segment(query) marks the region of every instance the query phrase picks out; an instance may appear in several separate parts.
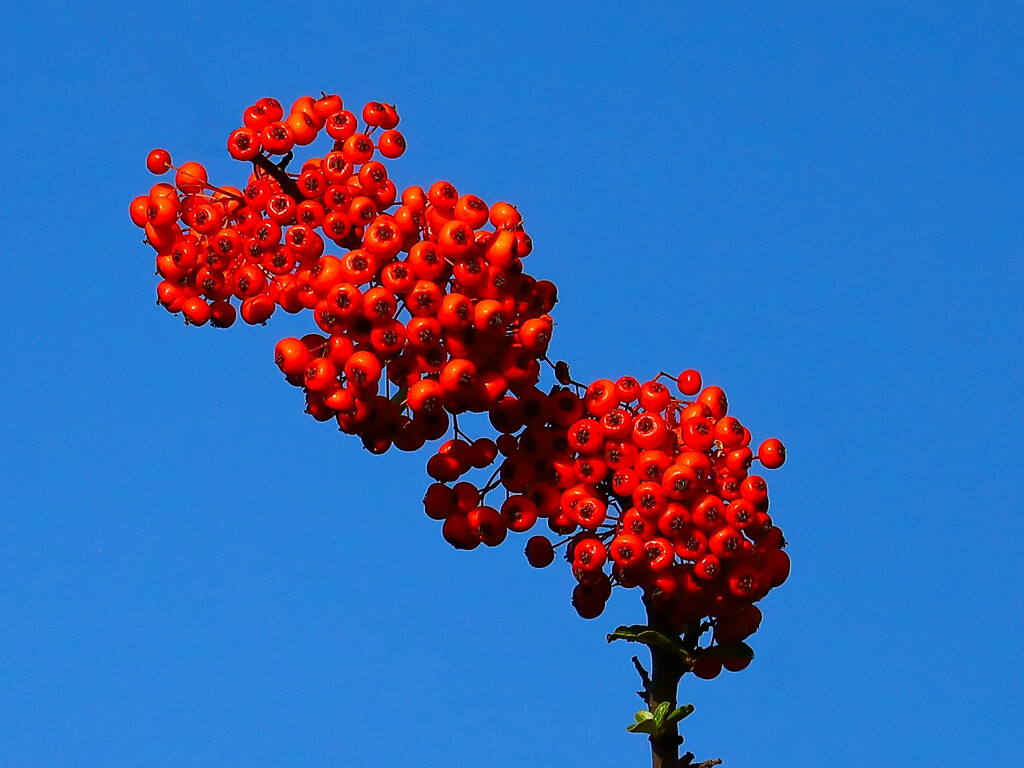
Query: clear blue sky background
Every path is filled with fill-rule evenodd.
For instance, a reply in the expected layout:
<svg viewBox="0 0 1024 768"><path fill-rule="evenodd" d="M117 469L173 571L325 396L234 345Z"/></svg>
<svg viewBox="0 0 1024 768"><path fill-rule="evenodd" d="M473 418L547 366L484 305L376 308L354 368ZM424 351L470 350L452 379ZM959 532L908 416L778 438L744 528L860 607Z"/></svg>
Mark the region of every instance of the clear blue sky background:
<svg viewBox="0 0 1024 768"><path fill-rule="evenodd" d="M370 457L351 439L302 415L301 394L285 384L271 361L276 339L312 328L310 318L276 318L267 328L192 329L154 305L152 258L127 216L129 200L153 184L143 160L153 146L208 163L214 180L238 185L242 168L226 157L225 138L254 99L337 91L352 105L375 99L397 103L411 150L391 167L400 185L449 179L463 191L519 204L536 244L529 271L561 286L555 349L583 379L695 367L729 393L733 411L760 437L780 436L791 450L787 466L770 476L773 514L791 542L793 578L766 599L752 667L710 682L686 681L680 696L699 707L684 729L698 757L722 756L727 767L1017 765L1022 763L1022 393L1024 10L1019 3L591 3L570 12L534 3L183 3L53 4L7 11L0 33L0 193L5 242L0 323L0 764L7 766L645 766L647 743L623 730L638 705L631 647L606 644L605 632L642 615L636 593L618 595L598 621L581 621L569 607L569 569L530 570L518 544L456 553L422 512L423 457Z"/></svg>

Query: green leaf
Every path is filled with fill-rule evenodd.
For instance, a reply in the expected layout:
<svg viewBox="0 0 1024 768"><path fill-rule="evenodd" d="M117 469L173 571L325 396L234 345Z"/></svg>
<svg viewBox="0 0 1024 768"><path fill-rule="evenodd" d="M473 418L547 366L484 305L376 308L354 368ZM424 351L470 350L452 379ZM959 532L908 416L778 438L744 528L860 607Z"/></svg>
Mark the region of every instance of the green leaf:
<svg viewBox="0 0 1024 768"><path fill-rule="evenodd" d="M666 713L669 711L670 706L669 702L664 701L659 703L653 713L653 717L660 730L663 724Z"/></svg>
<svg viewBox="0 0 1024 768"><path fill-rule="evenodd" d="M721 645L717 645L700 651L700 656L722 660L725 659L744 659L749 660L753 659L754 653L752 648L745 643L741 642L734 642Z"/></svg>
<svg viewBox="0 0 1024 768"><path fill-rule="evenodd" d="M627 731L635 733L641 733L653 736L656 735L659 729L652 719L641 722L632 724L627 727Z"/></svg>
<svg viewBox="0 0 1024 768"><path fill-rule="evenodd" d="M692 713L695 708L691 705L685 705L669 711L671 705L667 702L660 702L654 711L642 710L635 713L635 723L626 727L628 731L636 733L643 733L657 738L675 723Z"/></svg>
<svg viewBox="0 0 1024 768"><path fill-rule="evenodd" d="M627 726L627 730L634 733L642 733L650 735L654 735L660 730L656 722L653 714L647 710L636 711L635 718L636 722Z"/></svg>
<svg viewBox="0 0 1024 768"><path fill-rule="evenodd" d="M692 665L692 658L679 638L671 638L644 625L619 626L615 631L607 635L608 643L618 639L644 644L653 649L657 649L675 656L687 665Z"/></svg>
<svg viewBox="0 0 1024 768"><path fill-rule="evenodd" d="M663 726L668 726L681 720L690 715L696 708L692 705L688 704L681 707L678 707L668 714L663 723Z"/></svg>
<svg viewBox="0 0 1024 768"><path fill-rule="evenodd" d="M624 639L628 641L635 641L637 635L648 628L644 625L634 625L626 626L624 625L619 627L611 633L606 636L609 643L617 639Z"/></svg>

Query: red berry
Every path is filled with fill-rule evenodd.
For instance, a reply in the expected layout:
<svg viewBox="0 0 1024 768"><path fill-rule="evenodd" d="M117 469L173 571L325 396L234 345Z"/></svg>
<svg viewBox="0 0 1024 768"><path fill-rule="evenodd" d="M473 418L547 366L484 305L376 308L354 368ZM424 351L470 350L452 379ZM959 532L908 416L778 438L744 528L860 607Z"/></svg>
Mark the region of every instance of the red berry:
<svg viewBox="0 0 1024 768"><path fill-rule="evenodd" d="M467 522L476 536L487 546L497 546L505 540L508 530L504 520L499 512L491 506L481 506L469 512L467 516Z"/></svg>
<svg viewBox="0 0 1024 768"><path fill-rule="evenodd" d="M381 134L378 140L377 146L380 153L385 157L391 159L397 158L403 154L407 148L406 141L402 133L397 130L388 130Z"/></svg>
<svg viewBox="0 0 1024 768"><path fill-rule="evenodd" d="M290 126L284 122L276 121L268 124L260 131L259 139L264 150L271 154L285 154L292 150L295 144L295 136Z"/></svg>
<svg viewBox="0 0 1024 768"><path fill-rule="evenodd" d="M669 390L658 381L649 381L641 386L639 392L640 405L646 410L652 412L661 412L666 408L671 398Z"/></svg>
<svg viewBox="0 0 1024 768"><path fill-rule="evenodd" d="M248 161L255 157L260 151L260 145L259 136L255 130L247 127L236 129L229 137L228 142L228 148L229 152L233 158L242 161Z"/></svg>
<svg viewBox="0 0 1024 768"><path fill-rule="evenodd" d="M530 538L527 543L525 550L526 557L530 565L536 568L542 568L552 563L554 559L554 550L550 541L547 537L538 535Z"/></svg>
<svg viewBox="0 0 1024 768"><path fill-rule="evenodd" d="M226 328L231 326L235 321L237 316L237 312L234 306L227 301L221 300L212 303L210 307L211 316L210 321L213 326L219 328Z"/></svg>
<svg viewBox="0 0 1024 768"><path fill-rule="evenodd" d="M186 322L195 325L202 325L209 321L211 317L211 312L209 304L200 297L193 297L185 300L182 304L181 309L185 316Z"/></svg>
<svg viewBox="0 0 1024 768"><path fill-rule="evenodd" d="M728 410L728 400L723 390L719 387L712 385L704 389L698 397L699 401L705 405L710 409L710 417L716 420L723 418L726 414Z"/></svg>
<svg viewBox="0 0 1024 768"><path fill-rule="evenodd" d="M159 175L164 173L170 169L171 165L171 156L165 149L154 149L148 154L146 164L149 171L154 174Z"/></svg>
<svg viewBox="0 0 1024 768"><path fill-rule="evenodd" d="M175 185L182 191L188 194L194 194L202 192L207 184L208 178L206 169L201 164L194 162L187 162L178 169L175 178Z"/></svg>
<svg viewBox="0 0 1024 768"><path fill-rule="evenodd" d="M610 557L621 567L630 567L643 562L646 557L646 553L643 543L639 537L630 533L624 533L616 536L612 541L609 550Z"/></svg>
<svg viewBox="0 0 1024 768"><path fill-rule="evenodd" d="M603 612L606 602L598 597L588 593L583 587L583 585L577 585L574 589L572 599L573 606L582 619L593 619L599 617Z"/></svg>
<svg viewBox="0 0 1024 768"><path fill-rule="evenodd" d="M702 679L712 679L716 677L721 673L723 665L721 661L715 658L704 656L700 656L695 662L692 670L695 675Z"/></svg>
<svg viewBox="0 0 1024 768"><path fill-rule="evenodd" d="M727 670L733 672L738 672L750 665L751 659L749 656L736 656L722 659L722 666Z"/></svg>
<svg viewBox="0 0 1024 768"><path fill-rule="evenodd" d="M682 372L677 378L676 382L678 388L683 395L690 396L695 395L700 391L702 383L701 375L697 370L689 369Z"/></svg>
<svg viewBox="0 0 1024 768"><path fill-rule="evenodd" d="M786 457L786 450L781 441L776 438L770 438L762 443L758 450L758 459L764 467L771 469L775 469L780 467L784 464Z"/></svg>

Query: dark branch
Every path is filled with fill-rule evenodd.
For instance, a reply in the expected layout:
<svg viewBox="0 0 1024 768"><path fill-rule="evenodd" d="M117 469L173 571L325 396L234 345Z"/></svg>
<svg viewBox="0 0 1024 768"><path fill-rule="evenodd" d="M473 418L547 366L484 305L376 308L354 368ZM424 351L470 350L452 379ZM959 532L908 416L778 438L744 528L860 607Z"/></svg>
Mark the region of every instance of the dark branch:
<svg viewBox="0 0 1024 768"><path fill-rule="evenodd" d="M293 198L297 203L302 202L305 198L301 193L297 182L289 176L284 170L291 158L291 152L282 159L281 164L275 164L265 155L259 153L252 160L254 166L262 170L278 182L283 193Z"/></svg>
<svg viewBox="0 0 1024 768"><path fill-rule="evenodd" d="M721 765L723 761L720 759L714 759L696 763L691 762L696 758L692 752L687 752L680 760L679 764L680 768L713 768L714 766Z"/></svg>
<svg viewBox="0 0 1024 768"><path fill-rule="evenodd" d="M686 670L680 661L671 654L655 646L651 646L652 659L648 705L653 712L660 703L668 702L670 710L675 708L679 681ZM679 736L677 723L674 723L659 734L650 738L652 750L652 768L679 768L678 748L682 740ZM669 614L646 601L648 625L651 629L668 636L677 634Z"/></svg>
<svg viewBox="0 0 1024 768"><path fill-rule="evenodd" d="M651 696L652 684L649 676L637 656L633 656L632 661L642 681L643 690L637 691L637 695L650 707L651 703Z"/></svg>

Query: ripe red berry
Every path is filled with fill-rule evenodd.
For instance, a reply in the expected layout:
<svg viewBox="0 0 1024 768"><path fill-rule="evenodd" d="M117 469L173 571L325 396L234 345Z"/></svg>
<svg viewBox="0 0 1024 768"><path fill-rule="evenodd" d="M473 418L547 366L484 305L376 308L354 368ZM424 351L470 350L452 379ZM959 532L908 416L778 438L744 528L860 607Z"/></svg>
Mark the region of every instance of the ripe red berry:
<svg viewBox="0 0 1024 768"><path fill-rule="evenodd" d="M676 381L678 389L683 395L690 396L695 395L700 391L702 384L701 374L692 368L684 371L678 376Z"/></svg>
<svg viewBox="0 0 1024 768"><path fill-rule="evenodd" d="M402 133L397 130L388 130L381 134L377 142L378 151L386 158L393 159L401 156L407 148L406 141Z"/></svg>
<svg viewBox="0 0 1024 768"><path fill-rule="evenodd" d="M728 410L728 400L723 390L719 387L711 385L705 388L699 395L698 400L710 409L710 417L716 420L723 418L726 414Z"/></svg>
<svg viewBox="0 0 1024 768"><path fill-rule="evenodd" d="M598 617L602 614L606 604L606 601L596 596L589 594L582 584L575 586L572 597L572 605L580 617L586 619L593 619Z"/></svg>
<svg viewBox="0 0 1024 768"><path fill-rule="evenodd" d="M776 438L770 438L762 443L758 450L758 459L764 467L771 469L775 469L780 467L784 464L786 457L786 450L781 441Z"/></svg>
<svg viewBox="0 0 1024 768"><path fill-rule="evenodd" d="M283 116L283 108L279 101L269 97L264 97L246 110L243 116L243 121L246 126L259 131L272 122L280 120Z"/></svg>
<svg viewBox="0 0 1024 768"><path fill-rule="evenodd" d="M365 133L356 133L346 138L341 149L345 160L355 165L361 165L369 161L372 157L375 149L373 143Z"/></svg>
<svg viewBox="0 0 1024 768"><path fill-rule="evenodd" d="M489 506L480 506L468 513L467 522L476 536L487 546L496 546L504 541L508 533L508 529L502 516L497 510Z"/></svg>
<svg viewBox="0 0 1024 768"><path fill-rule="evenodd" d="M642 541L639 536L629 533L618 534L613 540L609 549L609 556L621 567L627 568L640 563L646 558L646 552Z"/></svg>
<svg viewBox="0 0 1024 768"><path fill-rule="evenodd" d="M497 202L492 205L489 214L489 219L492 225L498 229L513 229L522 223L522 216L516 207L508 203L502 202Z"/></svg>
<svg viewBox="0 0 1024 768"><path fill-rule="evenodd" d="M260 151L260 145L259 136L255 130L247 127L237 129L228 137L228 148L229 152L233 158L242 161L248 161L255 157Z"/></svg>
<svg viewBox="0 0 1024 768"><path fill-rule="evenodd" d="M628 376L622 376L615 383L615 391L620 403L627 404L639 399L641 390L639 382L634 377Z"/></svg>
<svg viewBox="0 0 1024 768"><path fill-rule="evenodd" d="M712 679L716 677L721 673L723 666L722 662L716 658L705 656L701 656L695 662L692 670L694 675L702 679Z"/></svg>
<svg viewBox="0 0 1024 768"><path fill-rule="evenodd" d="M719 558L713 554L708 553L702 556L697 562L694 567L694 573L700 579L708 581L715 579L721 573L721 566Z"/></svg>
<svg viewBox="0 0 1024 768"><path fill-rule="evenodd" d="M756 506L766 500L768 496L768 489L767 484L764 479L756 475L750 475L741 483L740 490L742 497L746 499Z"/></svg>
<svg viewBox="0 0 1024 768"><path fill-rule="evenodd" d="M742 670L749 666L751 659L749 656L737 656L721 659L722 666L727 670L733 672L737 672Z"/></svg>
<svg viewBox="0 0 1024 768"><path fill-rule="evenodd" d="M442 535L451 545L457 549L471 550L479 546L481 540L469 525L466 514L453 514L446 519L442 527Z"/></svg>
<svg viewBox="0 0 1024 768"><path fill-rule="evenodd" d="M537 522L538 516L535 502L529 496L512 495L502 505L500 512L510 530L516 532L524 532L530 529Z"/></svg>
<svg viewBox="0 0 1024 768"><path fill-rule="evenodd" d="M181 309L186 318L186 322L194 325L201 326L210 320L211 312L209 304L200 297L193 297L185 300L182 304Z"/></svg>
<svg viewBox="0 0 1024 768"><path fill-rule="evenodd" d="M427 515L436 520L444 520L457 509L457 497L454 490L443 483L435 482L429 486L424 499L424 508Z"/></svg>
<svg viewBox="0 0 1024 768"><path fill-rule="evenodd" d="M639 394L640 405L646 410L652 412L662 412L667 406L671 398L668 388L657 381L648 381L640 387Z"/></svg>
<svg viewBox="0 0 1024 768"><path fill-rule="evenodd" d="M338 370L332 361L328 358L318 358L311 361L304 373L305 385L310 391L320 393L327 391L337 380Z"/></svg>
<svg viewBox="0 0 1024 768"><path fill-rule="evenodd" d="M527 543L525 550L526 557L530 565L536 568L543 568L552 563L554 559L554 549L549 539L544 536L537 535L530 538Z"/></svg>
<svg viewBox="0 0 1024 768"><path fill-rule="evenodd" d="M341 97L337 95L333 95L323 94L321 98L316 100L312 107L314 112L320 119L325 121L330 115L342 109L343 105Z"/></svg>
<svg viewBox="0 0 1024 768"><path fill-rule="evenodd" d="M148 154L146 164L149 171L154 174L159 175L164 173L170 169L171 165L171 156L165 149L154 149Z"/></svg>
<svg viewBox="0 0 1024 768"><path fill-rule="evenodd" d="M582 539L578 537L574 541L571 554L574 571L596 572L601 570L607 559L607 551L605 545L598 539L585 534Z"/></svg>
<svg viewBox="0 0 1024 768"><path fill-rule="evenodd" d="M358 127L357 117L351 112L343 109L335 112L328 116L325 125L325 129L329 136L337 142L342 142L353 135L356 131Z"/></svg>
<svg viewBox="0 0 1024 768"><path fill-rule="evenodd" d="M284 122L276 121L268 124L260 131L259 139L264 150L271 154L285 154L292 150L295 144L295 136L290 126Z"/></svg>
<svg viewBox="0 0 1024 768"><path fill-rule="evenodd" d="M208 177L206 169L201 164L194 162L187 162L178 169L175 178L175 185L182 191L188 194L196 194L202 192L207 185Z"/></svg>
<svg viewBox="0 0 1024 768"><path fill-rule="evenodd" d="M237 316L237 312L234 306L227 301L221 300L213 302L210 306L210 311L211 315L210 320L212 326L219 328L227 328L234 324Z"/></svg>
<svg viewBox="0 0 1024 768"><path fill-rule="evenodd" d="M275 303L267 294L260 294L245 299L242 303L239 312L244 322L251 325L255 325L265 323L272 315L277 307Z"/></svg>
<svg viewBox="0 0 1024 768"><path fill-rule="evenodd" d="M606 506L600 499L593 497L585 497L576 503L573 517L585 528L595 530L606 520Z"/></svg>
<svg viewBox="0 0 1024 768"><path fill-rule="evenodd" d="M655 449L663 444L668 434L666 424L660 415L654 411L639 414L633 421L632 439L636 446L642 449Z"/></svg>

